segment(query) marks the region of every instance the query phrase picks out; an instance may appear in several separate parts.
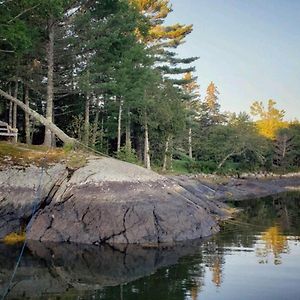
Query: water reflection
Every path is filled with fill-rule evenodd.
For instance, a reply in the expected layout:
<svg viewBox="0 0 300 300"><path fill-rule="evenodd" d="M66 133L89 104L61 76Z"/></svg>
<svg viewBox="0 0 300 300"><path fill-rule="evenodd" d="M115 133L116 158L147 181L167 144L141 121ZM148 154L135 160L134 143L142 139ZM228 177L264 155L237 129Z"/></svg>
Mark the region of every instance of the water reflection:
<svg viewBox="0 0 300 300"><path fill-rule="evenodd" d="M263 200L232 203L244 210L236 220L224 223L222 232L206 241L196 241L174 247L166 247L158 249L137 247L94 247L82 245L69 245L29 243L13 283L8 299L133 299L171 299L176 300L195 299L296 299L300 294L298 279L300 272L300 196L295 194L290 194ZM0 244L0 295L5 290L20 249L18 246L6 246Z"/></svg>
<svg viewBox="0 0 300 300"><path fill-rule="evenodd" d="M287 237L283 235L279 226L273 226L269 228L264 232L263 233L261 237L261 247L260 245L256 248L257 256L261 258L259 262L262 263L268 263L269 261L269 256L273 256L273 262L276 266L277 265L282 263L281 256L282 253L288 253L289 250L288 241Z"/></svg>

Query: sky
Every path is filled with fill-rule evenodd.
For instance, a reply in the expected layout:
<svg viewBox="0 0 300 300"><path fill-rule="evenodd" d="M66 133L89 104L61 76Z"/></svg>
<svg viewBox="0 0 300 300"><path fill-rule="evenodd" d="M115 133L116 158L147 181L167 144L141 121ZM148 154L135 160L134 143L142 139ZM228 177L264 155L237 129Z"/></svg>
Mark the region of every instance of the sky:
<svg viewBox="0 0 300 300"><path fill-rule="evenodd" d="M186 37L186 42L177 49L180 57L199 56L199 60L195 63L202 99L204 98L207 87L211 81L215 83L220 93L219 98L222 110L236 112L244 111L249 112L251 103L256 100L262 101L266 104L269 98L275 100L279 109L286 109L286 119L300 119L300 0L170 0L173 10L166 21L171 24L177 23L186 24L193 24L193 32Z"/></svg>

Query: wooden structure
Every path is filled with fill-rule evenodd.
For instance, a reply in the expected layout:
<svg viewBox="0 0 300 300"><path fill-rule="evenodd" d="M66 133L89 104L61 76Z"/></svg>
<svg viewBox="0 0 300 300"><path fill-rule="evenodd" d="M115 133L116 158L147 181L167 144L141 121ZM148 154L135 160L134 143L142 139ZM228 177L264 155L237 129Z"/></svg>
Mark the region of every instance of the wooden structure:
<svg viewBox="0 0 300 300"><path fill-rule="evenodd" d="M2 136L12 138L13 141L16 142L17 142L18 133L18 129L11 128L8 124L2 121L0 121L0 137Z"/></svg>

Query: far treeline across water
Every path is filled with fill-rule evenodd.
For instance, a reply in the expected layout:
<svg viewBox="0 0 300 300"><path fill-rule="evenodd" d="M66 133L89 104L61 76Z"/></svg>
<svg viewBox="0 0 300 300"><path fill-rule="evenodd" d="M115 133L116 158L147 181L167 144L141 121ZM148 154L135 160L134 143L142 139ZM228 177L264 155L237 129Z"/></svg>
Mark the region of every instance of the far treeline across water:
<svg viewBox="0 0 300 300"><path fill-rule="evenodd" d="M300 125L298 121L289 122L284 119L285 111L277 108L274 100L254 101L251 107L251 116L244 112L239 114L222 111L219 102L221 96L213 80L201 97L193 64L199 57L179 57L176 51L192 31L192 25L179 24L166 24L166 18L172 11L170 0L102 0L98 1L70 0L43 1L39 0L26 0L12 1L0 1L0 120L19 130L19 141L29 144L43 144L49 147L67 145L69 137L77 139L82 143L103 153L157 170L181 172L206 172L235 173L258 170L284 172L298 170L300 165Z"/></svg>

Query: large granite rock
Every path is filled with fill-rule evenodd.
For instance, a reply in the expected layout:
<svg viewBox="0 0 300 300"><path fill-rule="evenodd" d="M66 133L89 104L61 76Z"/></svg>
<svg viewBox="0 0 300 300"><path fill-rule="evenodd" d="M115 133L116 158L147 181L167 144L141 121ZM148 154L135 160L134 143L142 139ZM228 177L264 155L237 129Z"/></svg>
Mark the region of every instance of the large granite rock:
<svg viewBox="0 0 300 300"><path fill-rule="evenodd" d="M140 244L169 243L209 236L218 231L217 218L224 216L223 206L218 207L216 203L212 204L206 199L200 199L174 182L155 173L134 165L109 158L95 159L89 159L88 164L74 172L71 177L65 180L55 194L50 204L39 211L35 216L28 233L28 238L34 240L60 242L64 241L81 243L94 244L136 243Z"/></svg>

